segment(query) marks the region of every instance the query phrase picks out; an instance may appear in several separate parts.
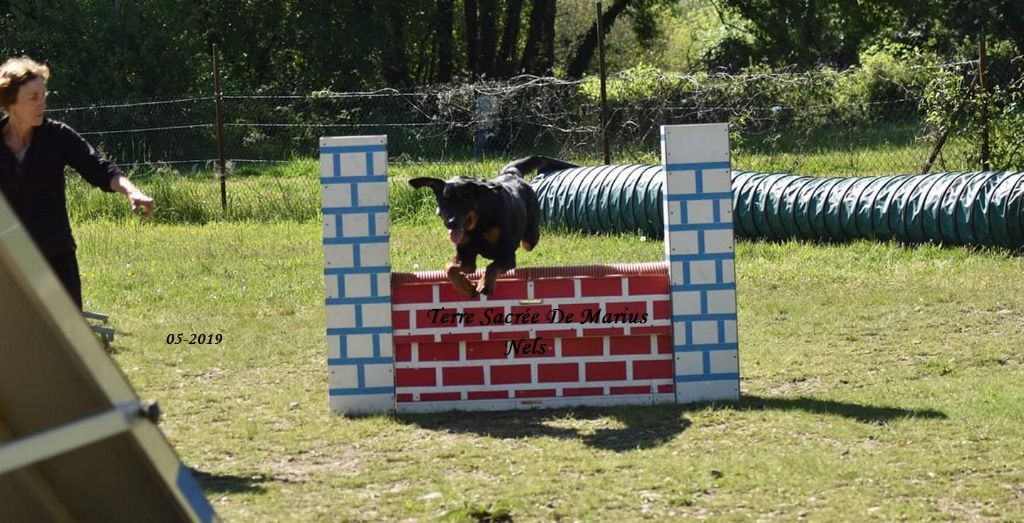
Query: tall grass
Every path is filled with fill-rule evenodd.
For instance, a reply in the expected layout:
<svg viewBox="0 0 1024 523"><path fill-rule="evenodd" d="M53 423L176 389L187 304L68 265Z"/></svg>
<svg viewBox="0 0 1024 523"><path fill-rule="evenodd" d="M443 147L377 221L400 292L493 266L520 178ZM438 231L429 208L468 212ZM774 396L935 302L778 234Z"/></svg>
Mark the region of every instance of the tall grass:
<svg viewBox="0 0 1024 523"><path fill-rule="evenodd" d="M319 162L315 159L304 158L267 166L245 166L229 174L227 180L227 211L222 210L220 186L216 173L208 171L187 173L155 168L132 171L133 181L159 202L154 221L160 223L202 224L220 221L300 222L319 219L320 203ZM906 139L907 128L887 134L877 129L865 129L863 134L849 137L850 145L838 147L835 139L818 143L814 137L796 138L790 136L778 138L756 137L733 152L733 164L735 169L808 175L855 176L918 172L931 150L930 143ZM426 176L447 179L458 176L492 178L508 159L489 159L482 161L448 162L425 164L393 164L389 166L391 218L395 221L423 222L433 215L435 204L429 190L413 190L406 182L413 177ZM70 214L78 220L101 219L122 220L129 217L130 209L125 201L92 189L77 176L71 174L67 194ZM613 163L661 163L656 151L614 150ZM580 165L598 165L602 160L596 157L566 158ZM952 140L945 148L949 156L959 156L964 145ZM942 157L932 171L946 170ZM801 152L786 152L802 148L808 149Z"/></svg>
<svg viewBox="0 0 1024 523"><path fill-rule="evenodd" d="M319 219L321 203L318 160L298 159L285 164L256 168L247 168L229 175L227 182L227 211L222 210L220 184L214 172L183 173L167 170L142 170L131 173L131 178L141 189L156 200L158 205L154 218L155 223L204 224L212 222L258 221L263 222L294 221L298 222ZM389 167L391 220L423 220L433 215L435 204L430 190L414 190L405 181L418 176L428 176L446 179L456 176L482 177L489 178L504 164L499 161L482 162L396 165ZM68 178L67 196L69 212L73 218L80 221L96 219L123 220L132 215L126 200L95 189L73 173Z"/></svg>
<svg viewBox="0 0 1024 523"><path fill-rule="evenodd" d="M247 169L231 175L227 182L227 211L222 210L220 183L213 172L187 174L166 170L145 170L132 173L132 179L141 189L157 201L158 207L153 220L158 223L204 224L215 221L304 221L317 218L320 211L319 185L316 180L317 164L312 160L297 160L290 163L263 169ZM125 200L94 189L73 174L69 179L67 193L69 213L78 220L97 219L122 220L130 216L130 208Z"/></svg>

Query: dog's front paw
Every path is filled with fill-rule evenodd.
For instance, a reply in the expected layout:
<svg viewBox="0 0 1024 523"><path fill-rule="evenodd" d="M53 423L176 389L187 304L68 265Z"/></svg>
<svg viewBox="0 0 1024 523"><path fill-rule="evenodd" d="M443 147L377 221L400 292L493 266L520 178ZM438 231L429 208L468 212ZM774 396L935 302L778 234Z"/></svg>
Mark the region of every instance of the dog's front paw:
<svg viewBox="0 0 1024 523"><path fill-rule="evenodd" d="M488 283L486 277L480 279L475 288L476 292L482 295L489 295L493 293L494 287L493 283Z"/></svg>

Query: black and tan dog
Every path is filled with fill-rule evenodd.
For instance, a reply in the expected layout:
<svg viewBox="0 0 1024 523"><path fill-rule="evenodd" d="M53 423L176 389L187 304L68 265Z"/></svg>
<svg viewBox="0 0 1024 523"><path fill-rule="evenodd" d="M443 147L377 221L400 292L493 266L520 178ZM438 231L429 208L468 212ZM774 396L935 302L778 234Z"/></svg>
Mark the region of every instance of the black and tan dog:
<svg viewBox="0 0 1024 523"><path fill-rule="evenodd" d="M494 180L486 181L465 177L459 177L446 181L425 176L408 181L413 188L428 187L433 190L437 201L437 213L447 228L450 241L455 245L456 255L446 265L446 273L456 288L465 295L492 294L497 276L516 267L516 251L520 245L528 252L539 242L540 209L536 194L522 176L535 170L544 172L576 167L572 164L543 156L531 156L508 163ZM487 267L483 278L474 286L466 276L476 271L477 255L493 260Z"/></svg>

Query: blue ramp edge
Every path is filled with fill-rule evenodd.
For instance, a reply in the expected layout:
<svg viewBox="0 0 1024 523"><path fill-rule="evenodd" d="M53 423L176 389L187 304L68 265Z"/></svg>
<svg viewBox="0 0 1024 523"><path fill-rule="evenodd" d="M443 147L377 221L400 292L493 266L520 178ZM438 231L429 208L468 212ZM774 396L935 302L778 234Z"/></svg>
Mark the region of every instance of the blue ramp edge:
<svg viewBox="0 0 1024 523"><path fill-rule="evenodd" d="M213 522L214 511L202 491L201 488L188 468L184 464L180 464L177 476L176 485L185 497L193 511L194 511L201 522Z"/></svg>

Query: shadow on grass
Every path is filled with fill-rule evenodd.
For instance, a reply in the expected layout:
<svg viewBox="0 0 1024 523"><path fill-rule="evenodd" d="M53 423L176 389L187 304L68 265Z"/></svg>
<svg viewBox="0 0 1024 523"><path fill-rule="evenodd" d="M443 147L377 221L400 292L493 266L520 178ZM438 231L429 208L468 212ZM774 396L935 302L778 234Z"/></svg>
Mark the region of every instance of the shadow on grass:
<svg viewBox="0 0 1024 523"><path fill-rule="evenodd" d="M261 484L269 479L262 476L258 479L227 474L212 474L193 468L189 469L202 488L205 493L210 494L216 493L221 494L250 493L263 494L266 489Z"/></svg>
<svg viewBox="0 0 1024 523"><path fill-rule="evenodd" d="M512 439L544 437L562 439L578 439L588 446L605 450L622 451L653 448L671 439L683 431L690 425L690 421L681 416L683 410L674 405L637 407L583 408L494 412L452 412L437 414L400 415L397 419L402 422L413 424L425 429L461 433L470 433L498 439ZM570 427L566 425L596 426L593 430ZM621 426L617 427L600 426L604 424Z"/></svg>
<svg viewBox="0 0 1024 523"><path fill-rule="evenodd" d="M908 409L896 407L888 407L850 403L806 397L789 398L781 397L763 397L751 395L744 395L739 402L733 404L727 403L717 404L718 408L742 411L764 411L769 410L790 411L799 410L814 414L823 414L840 416L864 423L883 424L896 420L907 418L940 419L947 419L947 414L933 409Z"/></svg>
<svg viewBox="0 0 1024 523"><path fill-rule="evenodd" d="M840 416L863 423L882 424L897 420L910 418L929 419L947 419L946 413L931 409L910 409L859 404L803 397L799 398L773 398L745 395L737 402L602 408L584 408L495 412L452 412L437 414L400 415L396 418L401 422L412 424L428 430L444 431L457 434L468 433L500 439L539 438L577 439L591 448L621 452L653 448L671 440L691 426L692 422L686 417L685 413L711 409L721 411L802 411L813 414ZM603 420L610 421L615 427L598 426L592 430L567 425L587 426Z"/></svg>

